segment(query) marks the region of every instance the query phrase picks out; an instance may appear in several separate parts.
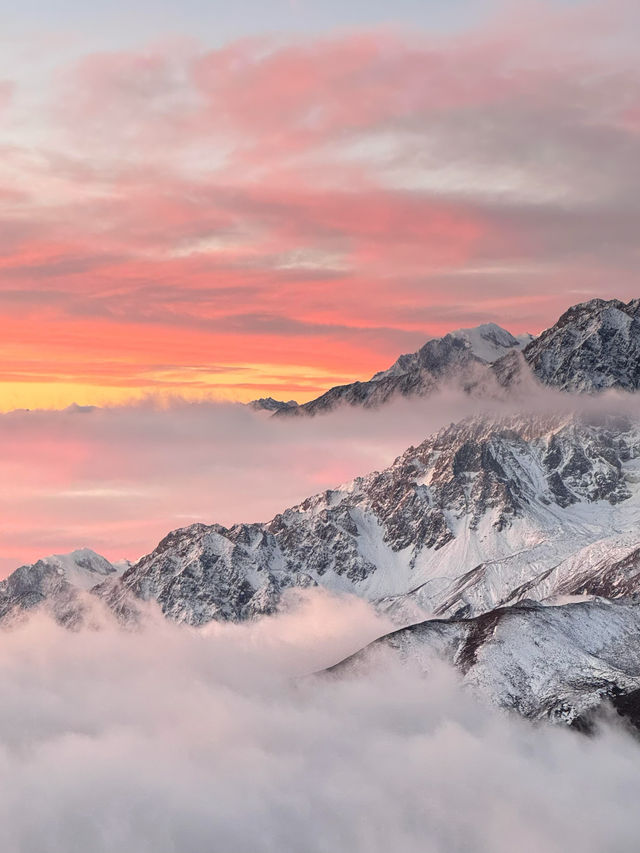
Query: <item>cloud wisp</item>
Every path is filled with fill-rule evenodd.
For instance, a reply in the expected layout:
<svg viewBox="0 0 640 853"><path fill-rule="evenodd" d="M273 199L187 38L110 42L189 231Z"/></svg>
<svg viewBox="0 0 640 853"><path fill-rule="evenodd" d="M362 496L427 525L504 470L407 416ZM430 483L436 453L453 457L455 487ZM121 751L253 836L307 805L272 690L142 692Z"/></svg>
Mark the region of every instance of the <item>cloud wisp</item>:
<svg viewBox="0 0 640 853"><path fill-rule="evenodd" d="M0 575L46 555L88 546L114 560L137 558L153 549L166 532L196 522L225 524L262 521L318 492L388 466L396 457L442 427L472 415L501 416L522 410L531 412L608 411L640 416L635 396L611 392L594 399L583 399L528 385L508 402L474 397L453 390L426 398L400 399L376 410L347 407L317 418L274 419L237 404L146 401L137 405L57 411L18 411L0 415L0 518Z"/></svg>
<svg viewBox="0 0 640 853"><path fill-rule="evenodd" d="M276 420L238 404L173 402L169 404L151 401L129 406L51 411L18 411L0 415L0 477L5 486L0 492L0 574L50 553L60 553L86 545L113 559L135 559L151 549L170 530L197 521L230 525L237 522L263 521L310 495L391 463L398 454L450 420L474 411L470 399L453 393L431 402L401 403L379 412L350 410L319 419Z"/></svg>

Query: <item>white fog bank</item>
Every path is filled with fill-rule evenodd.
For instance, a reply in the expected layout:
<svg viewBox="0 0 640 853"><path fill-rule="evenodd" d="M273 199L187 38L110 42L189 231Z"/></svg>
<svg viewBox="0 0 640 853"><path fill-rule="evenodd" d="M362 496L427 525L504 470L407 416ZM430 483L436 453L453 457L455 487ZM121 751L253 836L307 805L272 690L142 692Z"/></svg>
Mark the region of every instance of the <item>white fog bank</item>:
<svg viewBox="0 0 640 853"><path fill-rule="evenodd" d="M0 848L6 853L375 853L567 853L628 853L637 849L640 827L636 793L640 790L640 746L621 730L610 728L591 740L566 730L532 726L481 707L460 688L455 673L440 666L427 679L390 662L364 681L297 678L343 657L388 628L362 601L332 598L316 590L291 612L244 626L212 624L199 632L153 619L141 633L124 632L114 628L73 634L40 617L1 635L0 669L3 697L0 707Z"/></svg>

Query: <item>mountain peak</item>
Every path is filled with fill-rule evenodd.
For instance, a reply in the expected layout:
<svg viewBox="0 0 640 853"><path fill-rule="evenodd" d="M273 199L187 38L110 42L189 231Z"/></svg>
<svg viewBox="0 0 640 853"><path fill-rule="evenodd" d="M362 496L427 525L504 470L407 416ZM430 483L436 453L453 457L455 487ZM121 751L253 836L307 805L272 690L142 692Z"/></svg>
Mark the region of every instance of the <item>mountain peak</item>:
<svg viewBox="0 0 640 853"><path fill-rule="evenodd" d="M473 355L485 362L492 363L503 356L508 352L521 349L533 339L532 335L527 334L516 337L508 331L494 322L490 322L475 327L459 329L448 334L452 337L460 339L466 342Z"/></svg>
<svg viewBox="0 0 640 853"><path fill-rule="evenodd" d="M451 387L471 388L483 382L496 382L489 366L507 355L520 352L532 339L531 335L516 336L494 323L487 323L476 327L456 330L438 338L429 339L417 352L402 355L387 369L376 373L370 380L334 387L317 398L294 408L283 408L274 412L277 416L312 415L328 411L342 404L360 405L374 407L383 404L394 396L425 396L438 390L447 382Z"/></svg>
<svg viewBox="0 0 640 853"><path fill-rule="evenodd" d="M296 400L283 401L277 400L272 397L266 397L254 400L246 404L255 411L261 411L276 412L296 408L299 406Z"/></svg>
<svg viewBox="0 0 640 853"><path fill-rule="evenodd" d="M95 585L103 577L117 573L117 569L105 558L89 548L81 548L69 553L52 555L38 562L54 568L67 580L77 586L88 589Z"/></svg>
<svg viewBox="0 0 640 853"><path fill-rule="evenodd" d="M534 373L541 382L565 391L593 392L609 388L633 391L640 389L640 298L626 303L619 300L593 299L573 306L563 313L556 323L525 348L524 356Z"/></svg>
<svg viewBox="0 0 640 853"><path fill-rule="evenodd" d="M511 351L522 349L524 343L498 324L491 322L474 327L462 328L448 333L441 337L429 339L418 351L400 356L391 367L376 374L372 381L391 376L397 376L423 368L436 372L454 362L471 359L486 363L492 363ZM525 336L526 343L532 336Z"/></svg>
<svg viewBox="0 0 640 853"><path fill-rule="evenodd" d="M18 611L25 611L45 603L63 624L74 624L81 618L82 608L80 597L97 584L109 577L117 577L121 572L105 558L88 548L83 548L67 554L52 555L16 569L9 577L0 582L0 620Z"/></svg>

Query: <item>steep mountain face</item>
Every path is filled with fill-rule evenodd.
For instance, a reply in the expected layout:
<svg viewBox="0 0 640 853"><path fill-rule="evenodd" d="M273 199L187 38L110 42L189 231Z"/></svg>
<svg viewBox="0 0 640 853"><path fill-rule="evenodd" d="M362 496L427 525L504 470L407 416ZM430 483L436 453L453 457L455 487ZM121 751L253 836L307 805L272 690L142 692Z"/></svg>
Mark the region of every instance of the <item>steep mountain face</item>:
<svg viewBox="0 0 640 853"><path fill-rule="evenodd" d="M20 567L6 579L0 582L0 620L14 617L24 611L45 605L59 622L70 625L76 624L81 618L84 610L84 593L108 577L118 577L119 570L103 557L88 549L81 549L66 555L54 555L40 560L33 564Z"/></svg>
<svg viewBox="0 0 640 853"><path fill-rule="evenodd" d="M21 568L0 585L0 617L17 608L33 607L43 600L60 602L63 614L76 593L91 588L117 610L137 599L157 601L168 617L196 625L212 620L240 620L275 611L284 590L319 585L336 592L351 592L370 601L402 625L432 616L473 615L526 598L548 601L579 594L626 596L640 590L640 425L625 419L604 419L597 422L559 416L552 418L512 417L496 421L476 417L448 427L402 455L388 468L310 498L263 524L195 525L169 533L154 551L120 574L110 563L86 550Z"/></svg>
<svg viewBox="0 0 640 853"><path fill-rule="evenodd" d="M515 337L497 325L490 323L473 328L454 331L440 338L430 340L417 352L403 355L388 369L378 373L367 382L357 382L342 386L336 386L318 398L291 410L277 413L281 415L301 414L313 415L329 411L339 405L348 404L369 407L379 406L395 396L426 396L446 386L468 389L489 384L497 390L498 386L489 365L511 352L520 352L533 338L529 335Z"/></svg>
<svg viewBox="0 0 640 853"><path fill-rule="evenodd" d="M433 615L477 614L523 598L551 599L580 592L602 592L605 576L614 594L635 592L640 538L640 427L630 421L609 419L594 423L567 416L548 419L510 418L495 422L479 418L452 425L399 457L388 469L315 496L282 513L266 524L195 525L170 533L155 550L125 572L117 588L133 598L157 600L166 616L195 625L214 619L237 620L274 611L284 590L318 584L336 592L351 592L371 601L402 625ZM107 583L98 592L108 598L120 595Z"/></svg>
<svg viewBox="0 0 640 853"><path fill-rule="evenodd" d="M435 657L446 660L459 670L465 684L491 703L505 709L514 710L531 719L546 719L587 728L591 714L607 699L636 725L640 723L636 698L640 689L640 600L609 601L601 599L553 607L527 602L495 610L471 619L431 620L405 628L381 638L328 671L340 675L365 671L384 653L399 655L402 660L427 672L433 665Z"/></svg>
<svg viewBox="0 0 640 853"><path fill-rule="evenodd" d="M617 300L594 299L571 308L561 316L558 322L526 347L523 357L541 383L566 391L593 392L613 387L635 392L640 386L640 298L626 304Z"/></svg>

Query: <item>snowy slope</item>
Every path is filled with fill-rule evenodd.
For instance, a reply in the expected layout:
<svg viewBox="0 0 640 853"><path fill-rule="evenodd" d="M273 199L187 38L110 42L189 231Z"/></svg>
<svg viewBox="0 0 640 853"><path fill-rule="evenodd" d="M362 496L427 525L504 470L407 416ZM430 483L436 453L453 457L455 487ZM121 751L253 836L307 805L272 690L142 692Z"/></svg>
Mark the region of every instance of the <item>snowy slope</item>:
<svg viewBox="0 0 640 853"><path fill-rule="evenodd" d="M436 658L444 659L459 670L465 684L489 702L505 709L514 710L529 718L586 725L589 714L600 706L605 698L617 703L619 696L632 694L640 688L640 602L636 600L609 601L601 599L556 607L547 607L530 602L496 610L475 618L425 621L385 636L328 671L338 675L364 671L380 663L380 655L390 651L406 662L428 673Z"/></svg>
<svg viewBox="0 0 640 853"><path fill-rule="evenodd" d="M455 330L442 337L430 340L417 352L401 356L389 369L378 373L373 377L374 381L389 376L398 376L423 367L437 368L434 355L439 350L446 351L449 346L458 347L475 358L486 363L492 363L512 351L521 351L534 337L527 334L518 338L493 322L475 327Z"/></svg>
<svg viewBox="0 0 640 853"><path fill-rule="evenodd" d="M83 589L90 589L105 576L120 574L129 567L126 562L116 566L100 555L88 548L83 548L67 554L55 555L45 558L41 562L56 568L68 582Z"/></svg>
<svg viewBox="0 0 640 853"><path fill-rule="evenodd" d="M31 565L22 566L0 583L0 620L13 616L18 611L27 610L45 604L60 621L69 624L76 622L84 607L82 593L89 590L106 578L115 578L130 566L125 563L117 567L90 549L81 549L65 555L55 555L42 559Z"/></svg>
<svg viewBox="0 0 640 853"><path fill-rule="evenodd" d="M524 358L540 382L567 391L592 392L614 387L634 391L640 388L640 299L633 300L626 304L618 300L595 299L572 307L560 317L556 324L544 332L524 350Z"/></svg>

